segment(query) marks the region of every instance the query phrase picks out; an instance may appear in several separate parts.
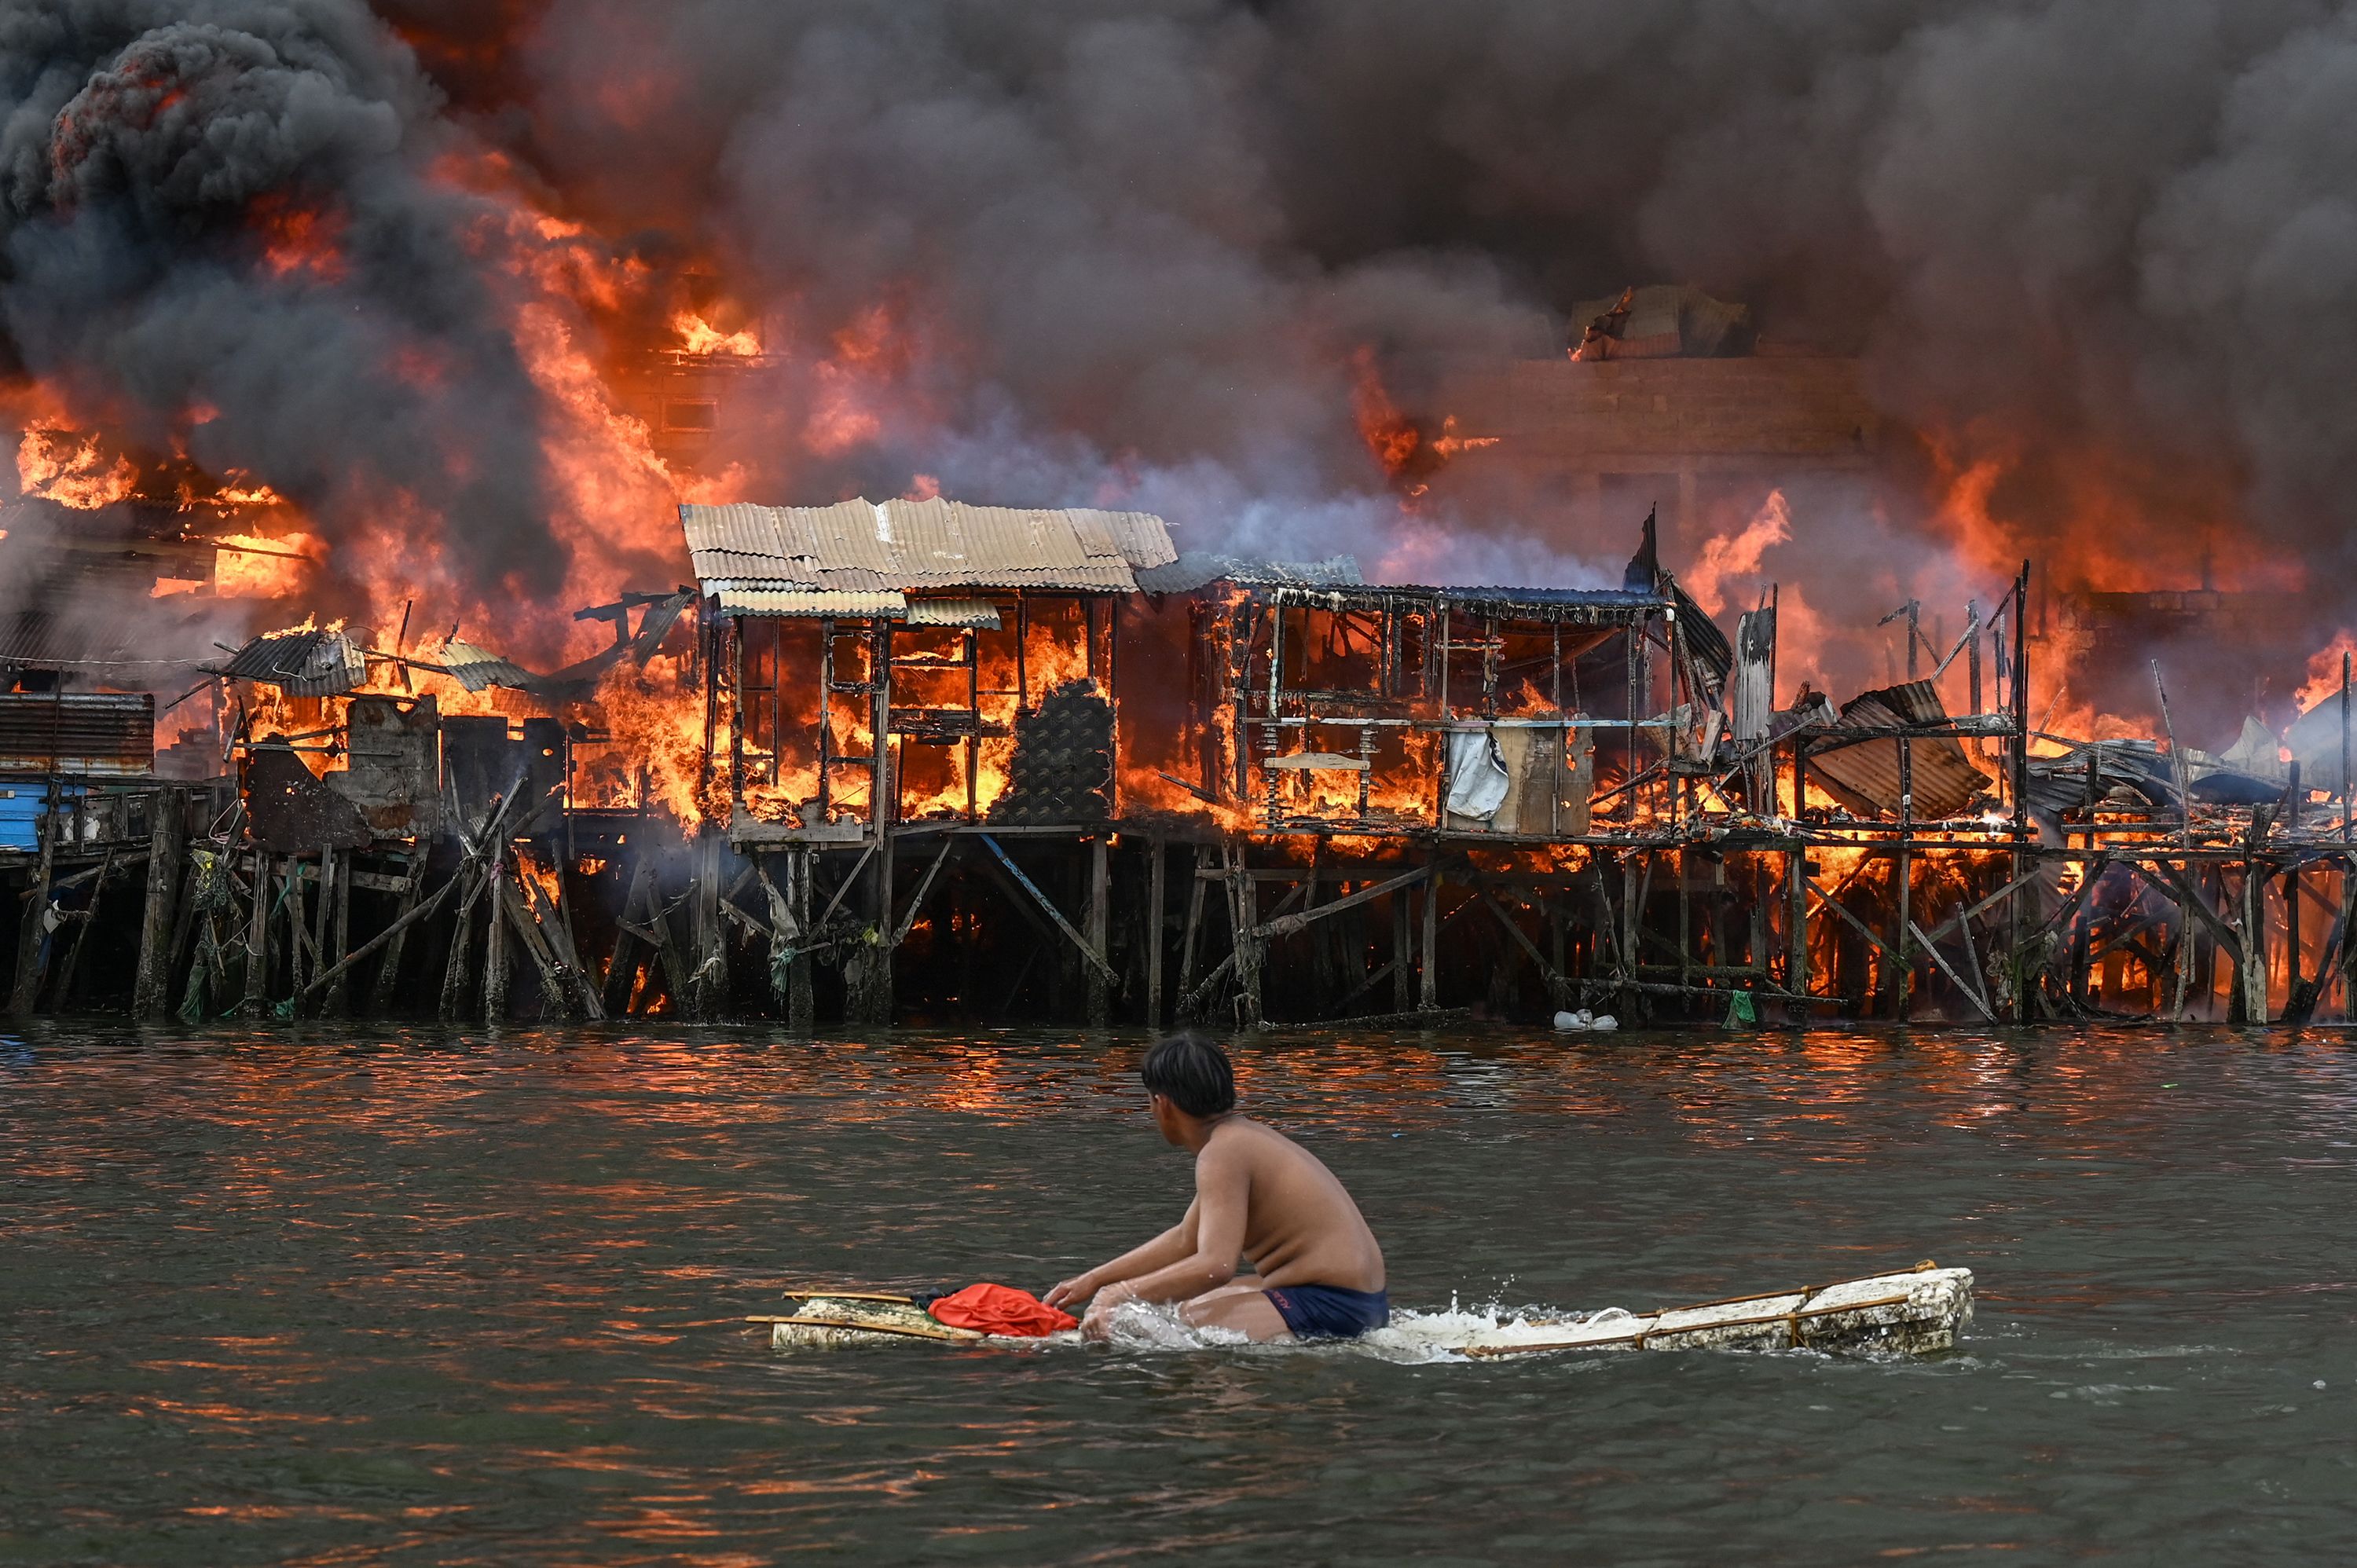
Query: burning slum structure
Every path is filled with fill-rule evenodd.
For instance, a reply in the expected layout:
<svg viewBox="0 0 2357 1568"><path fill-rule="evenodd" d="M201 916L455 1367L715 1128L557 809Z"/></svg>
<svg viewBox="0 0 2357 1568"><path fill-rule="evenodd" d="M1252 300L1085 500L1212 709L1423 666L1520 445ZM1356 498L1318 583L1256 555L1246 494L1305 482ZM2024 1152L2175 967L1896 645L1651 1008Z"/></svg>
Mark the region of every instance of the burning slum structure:
<svg viewBox="0 0 2357 1568"><path fill-rule="evenodd" d="M0 660L0 861L15 888L14 1011L129 1004L143 1015L437 1014L446 1018L777 1015L793 1025L938 1016L1284 1023L1591 1009L1663 1020L2308 1018L2349 1011L2352 961L2348 685L2312 684L2306 714L2280 736L2255 719L2217 756L2160 737L2090 741L2042 734L2029 714L2029 568L1944 648L1900 610L1908 679L1836 704L1805 687L1778 708L1773 595L1721 630L1662 564L1650 526L1619 588L1572 590L1369 584L1348 559L1295 564L1178 553L1160 520L1139 512L995 509L938 499L681 509L697 584L579 611L611 632L599 652L544 675L464 638L308 625L195 655L19 621ZM187 703L207 714L175 744L184 778L160 772L156 714ZM193 673L178 703L127 690L143 658Z"/></svg>

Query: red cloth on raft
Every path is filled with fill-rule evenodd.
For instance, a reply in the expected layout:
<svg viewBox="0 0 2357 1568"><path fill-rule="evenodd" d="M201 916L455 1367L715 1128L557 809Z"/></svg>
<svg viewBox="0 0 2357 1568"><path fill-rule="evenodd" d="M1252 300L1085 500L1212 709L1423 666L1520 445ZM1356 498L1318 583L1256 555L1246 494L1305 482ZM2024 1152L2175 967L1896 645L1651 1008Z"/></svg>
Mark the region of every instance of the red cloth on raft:
<svg viewBox="0 0 2357 1568"><path fill-rule="evenodd" d="M928 1308L933 1318L948 1326L1006 1337L1040 1337L1076 1327L1079 1320L1022 1290L996 1283L980 1283L937 1300Z"/></svg>

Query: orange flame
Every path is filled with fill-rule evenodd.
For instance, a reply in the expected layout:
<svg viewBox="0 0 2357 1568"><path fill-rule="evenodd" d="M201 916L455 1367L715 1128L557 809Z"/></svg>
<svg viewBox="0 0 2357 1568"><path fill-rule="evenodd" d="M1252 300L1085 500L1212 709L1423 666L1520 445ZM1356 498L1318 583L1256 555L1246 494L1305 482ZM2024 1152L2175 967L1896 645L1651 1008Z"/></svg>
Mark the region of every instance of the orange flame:
<svg viewBox="0 0 2357 1568"><path fill-rule="evenodd" d="M61 429L27 428L20 440L17 459L20 490L79 510L95 510L124 500L135 492L138 475L131 461L118 455L110 459L98 435Z"/></svg>

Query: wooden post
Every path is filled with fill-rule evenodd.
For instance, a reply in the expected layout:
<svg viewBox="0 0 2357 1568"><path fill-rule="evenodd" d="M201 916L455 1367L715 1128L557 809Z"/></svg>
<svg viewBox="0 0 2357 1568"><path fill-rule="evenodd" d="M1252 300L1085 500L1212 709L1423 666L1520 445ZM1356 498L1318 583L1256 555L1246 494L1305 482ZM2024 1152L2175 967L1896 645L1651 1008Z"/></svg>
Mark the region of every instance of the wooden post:
<svg viewBox="0 0 2357 1568"><path fill-rule="evenodd" d="M300 974L293 991L298 994L307 987L310 978L325 972L342 954L330 947L334 924L334 889L339 879L339 865L346 858L332 845L322 848L317 869L317 903L312 935L310 969Z"/></svg>
<svg viewBox="0 0 2357 1568"><path fill-rule="evenodd" d="M37 1004L45 968L43 927L49 910L60 810L59 781L51 776L46 786L38 864L34 883L23 901L18 946L8 1009L13 1016L29 1015Z"/></svg>
<svg viewBox="0 0 2357 1568"><path fill-rule="evenodd" d="M1392 919L1392 1010L1396 1014L1405 1014L1414 1005L1412 990L1414 968L1411 948L1411 915L1414 888L1403 887L1393 894L1390 900Z"/></svg>
<svg viewBox="0 0 2357 1568"><path fill-rule="evenodd" d="M446 1025L461 1019L471 978L472 915L485 880L477 869L463 864L457 875L468 880L456 915L440 997L439 1017Z"/></svg>
<svg viewBox="0 0 2357 1568"><path fill-rule="evenodd" d="M271 856L258 847L254 852L252 880L253 900L249 933L245 992L241 1009L242 1015L254 1019L265 1016L270 1008L267 993L271 968L272 884Z"/></svg>
<svg viewBox="0 0 2357 1568"><path fill-rule="evenodd" d="M1422 916L1419 954L1419 1007L1426 1012L1438 1008L1437 942L1442 882L1437 852L1421 898Z"/></svg>
<svg viewBox="0 0 2357 1568"><path fill-rule="evenodd" d="M83 908L75 918L75 937L59 969L59 978L51 1002L50 1011L62 1013L73 1010L73 998L82 954L97 918L105 886L112 874L115 856L113 846L108 846Z"/></svg>
<svg viewBox="0 0 2357 1568"><path fill-rule="evenodd" d="M391 1012L398 988L399 977L408 935L408 926L403 923L415 908L421 892L428 853L426 842L420 836L410 850L410 863L394 917L393 933L384 951L371 993L369 1007L371 1015L383 1016ZM339 936L339 947L346 940Z"/></svg>
<svg viewBox="0 0 2357 1568"><path fill-rule="evenodd" d="M1197 945L1208 888L1204 875L1211 864L1210 846L1198 842L1192 854L1188 912L1182 936L1175 1020L1182 1024L1193 1021L1194 1015L1187 1001L1194 991Z"/></svg>
<svg viewBox="0 0 2357 1568"><path fill-rule="evenodd" d="M1900 789L1900 840L1898 848L1896 884L1897 913L1895 937L1896 1016L1902 1024L1910 1018L1912 993L1912 782L1911 741L1902 736L1898 742ZM1910 680L1914 658L1913 642L1910 641Z"/></svg>
<svg viewBox="0 0 2357 1568"><path fill-rule="evenodd" d="M691 936L693 970L689 977L689 997L684 998L689 1016L698 1022L716 1021L726 1010L727 993L726 954L719 907L722 892L720 883L723 835L716 823L703 824L695 846L692 927Z"/></svg>
<svg viewBox="0 0 2357 1568"><path fill-rule="evenodd" d="M1158 835L1148 840L1148 882L1145 931L1146 941L1146 1023L1149 1029L1161 1027L1161 999L1164 962L1167 845Z"/></svg>
<svg viewBox="0 0 2357 1568"><path fill-rule="evenodd" d="M1239 1022L1246 1028L1257 1027L1263 1019L1262 979L1265 943L1255 932L1258 922L1258 900L1254 885L1250 876L1243 843L1239 840L1230 851L1230 890L1236 969L1239 984Z"/></svg>
<svg viewBox="0 0 2357 1568"><path fill-rule="evenodd" d="M815 939L811 928L814 850L803 844L790 852L788 897L804 950ZM788 1013L790 1028L807 1035L814 1026L813 961L806 950L797 955L791 967Z"/></svg>
<svg viewBox="0 0 2357 1568"><path fill-rule="evenodd" d="M350 951L352 857L349 852L339 857L328 946L322 950L321 962L338 966ZM348 974L339 972L328 993L325 1005L329 1015L342 1018L350 1014L350 983Z"/></svg>
<svg viewBox="0 0 2357 1568"><path fill-rule="evenodd" d="M2268 1022L2268 961L2266 950L2264 892L2266 880L2255 853L2245 856L2241 904L2242 961L2238 971L2239 1022L2255 1026Z"/></svg>
<svg viewBox="0 0 2357 1568"><path fill-rule="evenodd" d="M641 961L636 946L640 940L629 927L645 921L645 910L652 902L653 858L641 843L636 854L631 877L623 899L613 949L606 966L601 1003L608 1018L627 1015L633 997L634 983Z"/></svg>
<svg viewBox="0 0 2357 1568"><path fill-rule="evenodd" d="M2287 995L2296 996L2300 990L2304 965L2302 920L2299 908L2301 877L2298 860L2293 860L2287 866L2281 877L2282 896L2286 913L2285 938ZM2297 763L2294 767L2295 790L2297 787Z"/></svg>
<svg viewBox="0 0 2357 1568"><path fill-rule="evenodd" d="M185 856L185 810L181 791L165 789L149 797L150 851L133 1003L135 1016L155 1020L167 1016L173 927L181 862Z"/></svg>
<svg viewBox="0 0 2357 1568"><path fill-rule="evenodd" d="M1636 854L1631 854L1621 860L1623 899L1620 913L1620 940L1617 976L1624 986L1618 1004L1626 1013L1635 1014L1638 993L1629 988L1639 979L1638 969L1641 960L1640 944L1642 911L1647 899L1640 890ZM1644 883L1649 889L1651 879L1649 864Z"/></svg>
<svg viewBox="0 0 2357 1568"><path fill-rule="evenodd" d="M1807 996L1813 984L1808 939L1806 843L1795 839L1785 851L1787 908L1787 947L1786 990L1797 998ZM1806 1020L1806 1004L1796 1000L1790 1004L1792 1021L1797 1024Z"/></svg>
<svg viewBox="0 0 2357 1568"><path fill-rule="evenodd" d="M487 937L487 953L483 989L485 1023L495 1025L507 1019L510 1003L511 961L508 948L507 920L503 918L503 882L507 873L509 846L503 842L493 846L493 854L485 870L486 890L490 899Z"/></svg>
<svg viewBox="0 0 2357 1568"><path fill-rule="evenodd" d="M1083 931L1089 945L1100 961L1109 961L1110 892L1109 835L1100 832L1091 841L1087 891L1083 917ZM1103 968L1089 965L1085 976L1088 1026L1103 1029L1110 1023L1110 987Z"/></svg>

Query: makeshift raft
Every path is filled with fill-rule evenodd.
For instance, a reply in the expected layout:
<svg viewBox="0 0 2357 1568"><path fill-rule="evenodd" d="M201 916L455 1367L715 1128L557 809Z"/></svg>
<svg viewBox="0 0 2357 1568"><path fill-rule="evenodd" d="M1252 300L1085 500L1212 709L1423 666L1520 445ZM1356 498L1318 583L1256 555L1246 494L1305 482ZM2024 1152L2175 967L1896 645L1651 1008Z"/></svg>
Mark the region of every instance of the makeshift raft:
<svg viewBox="0 0 2357 1568"><path fill-rule="evenodd" d="M755 1315L746 1321L772 1326L772 1348L830 1348L910 1339L947 1342L975 1342L999 1337L939 1322L909 1295L842 1289L785 1292L786 1299L800 1301L800 1308L791 1315Z"/></svg>
<svg viewBox="0 0 2357 1568"><path fill-rule="evenodd" d="M1952 1350L1973 1311L1973 1274L1965 1268L1942 1268L1928 1262L1908 1271L1640 1313L1613 1309L1575 1320L1514 1320L1477 1333L1452 1349L1458 1355L1481 1359L1543 1353L1634 1350L1757 1350L1800 1348L1835 1353L1922 1355ZM902 1342L1034 1344L951 1326L935 1320L910 1295L832 1288L785 1293L799 1306L790 1315L755 1315L747 1321L770 1326L775 1348L835 1348Z"/></svg>
<svg viewBox="0 0 2357 1568"><path fill-rule="evenodd" d="M1563 1351L1810 1348L1827 1352L1922 1355L1951 1350L1972 1314L1972 1273L1925 1262L1910 1271L1634 1314L1618 1308L1561 1323L1519 1321L1458 1348L1458 1354L1481 1359Z"/></svg>

